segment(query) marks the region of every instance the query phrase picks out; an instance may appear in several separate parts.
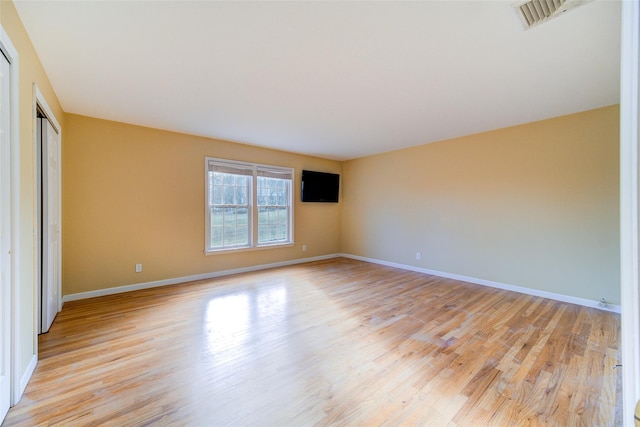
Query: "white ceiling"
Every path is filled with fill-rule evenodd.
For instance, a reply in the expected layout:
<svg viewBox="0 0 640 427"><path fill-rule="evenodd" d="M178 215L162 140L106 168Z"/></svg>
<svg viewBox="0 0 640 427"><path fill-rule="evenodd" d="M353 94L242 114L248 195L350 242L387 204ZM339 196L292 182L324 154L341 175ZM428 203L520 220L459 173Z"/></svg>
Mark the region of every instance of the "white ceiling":
<svg viewBox="0 0 640 427"><path fill-rule="evenodd" d="M16 1L16 6L61 103L66 112L330 158L344 160L619 103L620 1L597 1L579 7L526 32L509 1L338 2L202 1Z"/></svg>

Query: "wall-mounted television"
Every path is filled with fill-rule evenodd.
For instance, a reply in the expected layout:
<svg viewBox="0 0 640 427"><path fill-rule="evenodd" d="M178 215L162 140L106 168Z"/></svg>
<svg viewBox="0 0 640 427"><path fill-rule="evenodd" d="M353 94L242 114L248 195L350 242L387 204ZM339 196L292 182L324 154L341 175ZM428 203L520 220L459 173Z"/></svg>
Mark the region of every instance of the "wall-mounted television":
<svg viewBox="0 0 640 427"><path fill-rule="evenodd" d="M338 203L339 195L339 184L340 178L339 174L302 170L301 191L301 196L302 202L315 202Z"/></svg>

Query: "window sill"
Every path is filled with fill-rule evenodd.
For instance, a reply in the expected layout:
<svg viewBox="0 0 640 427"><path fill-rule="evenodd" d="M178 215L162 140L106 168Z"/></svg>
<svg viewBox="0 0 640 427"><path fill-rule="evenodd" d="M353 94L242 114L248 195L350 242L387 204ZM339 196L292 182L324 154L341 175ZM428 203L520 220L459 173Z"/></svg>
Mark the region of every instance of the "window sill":
<svg viewBox="0 0 640 427"><path fill-rule="evenodd" d="M264 245L249 247L232 248L228 249L205 250L204 254L208 256L210 255L227 254L232 253L247 252L261 250L265 250L279 248L293 247L296 244L292 242L285 243L280 243L276 244Z"/></svg>

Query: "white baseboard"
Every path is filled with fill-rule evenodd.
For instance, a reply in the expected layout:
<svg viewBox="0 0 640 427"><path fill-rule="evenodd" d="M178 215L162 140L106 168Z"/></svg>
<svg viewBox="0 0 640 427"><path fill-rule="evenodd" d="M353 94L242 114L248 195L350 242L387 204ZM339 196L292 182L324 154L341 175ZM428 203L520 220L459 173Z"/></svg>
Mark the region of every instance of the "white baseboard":
<svg viewBox="0 0 640 427"><path fill-rule="evenodd" d="M27 386L34 372L37 365L38 360L37 355L33 354L31 358L27 367L25 371L20 379L19 387L17 395L13 396L13 400L12 405L14 405L18 403L22 397Z"/></svg>
<svg viewBox="0 0 640 427"><path fill-rule="evenodd" d="M201 274L155 281L121 286L65 295L63 298L63 303L65 302L96 297L117 294L131 291L163 286L219 277L236 274L267 269L310 262L335 258L341 256L337 254L326 255L266 264Z"/></svg>
<svg viewBox="0 0 640 427"><path fill-rule="evenodd" d="M529 288L511 285L472 277L449 273L433 270L402 264L348 254L339 254L339 256L407 270L458 280L480 285L531 295L579 305L617 313L621 313L621 306L612 304L602 307L599 306L599 301L590 300L582 298L560 294Z"/></svg>
<svg viewBox="0 0 640 427"><path fill-rule="evenodd" d="M335 258L342 257L413 271L476 284L555 300L617 313L621 313L621 306L609 304L605 307L600 307L597 301L518 286L461 275L375 259L344 253L340 253L266 264L182 277L122 286L86 292L64 295L63 302L116 294L137 290L201 280L254 271Z"/></svg>

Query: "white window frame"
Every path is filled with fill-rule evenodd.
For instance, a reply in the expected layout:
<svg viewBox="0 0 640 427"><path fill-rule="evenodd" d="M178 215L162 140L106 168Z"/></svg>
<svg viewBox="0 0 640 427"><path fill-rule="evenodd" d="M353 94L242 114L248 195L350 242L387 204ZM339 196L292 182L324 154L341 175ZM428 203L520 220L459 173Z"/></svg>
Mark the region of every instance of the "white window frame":
<svg viewBox="0 0 640 427"><path fill-rule="evenodd" d="M226 252L290 246L294 244L294 209L293 198L295 172L293 168L259 164L209 157L205 157L205 241L205 254L212 254ZM209 183L209 177L210 165L248 170L252 171L248 187L248 207L249 211L248 226L248 244L246 245L223 248L211 247L211 208L213 204L210 198L211 193ZM287 200L288 212L288 240L278 242L258 243L258 176L262 176L264 171L270 174L281 174L285 177L290 177Z"/></svg>

